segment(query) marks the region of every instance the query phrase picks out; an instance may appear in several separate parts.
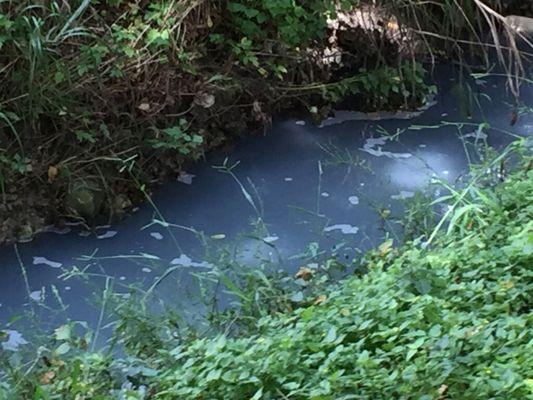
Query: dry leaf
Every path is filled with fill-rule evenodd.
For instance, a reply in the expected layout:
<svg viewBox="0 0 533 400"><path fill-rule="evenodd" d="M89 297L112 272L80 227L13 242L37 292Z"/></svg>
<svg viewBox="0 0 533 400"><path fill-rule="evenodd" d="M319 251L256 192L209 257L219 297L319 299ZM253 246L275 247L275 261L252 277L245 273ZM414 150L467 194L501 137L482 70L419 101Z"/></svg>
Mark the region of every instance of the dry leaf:
<svg viewBox="0 0 533 400"><path fill-rule="evenodd" d="M53 358L55 359L50 360L50 364L53 366L60 367L60 368L65 366L66 364L63 360L57 359Z"/></svg>
<svg viewBox="0 0 533 400"><path fill-rule="evenodd" d="M144 112L148 112L150 109L150 105L147 103L141 103L138 107L138 109Z"/></svg>
<svg viewBox="0 0 533 400"><path fill-rule="evenodd" d="M387 28L391 30L399 30L399 26L397 22L390 20L387 24Z"/></svg>
<svg viewBox="0 0 533 400"><path fill-rule="evenodd" d="M306 281L310 280L312 277L314 273L312 272L314 271L307 267L301 267L297 273L296 272L295 277L298 279L302 279Z"/></svg>
<svg viewBox="0 0 533 400"><path fill-rule="evenodd" d="M508 280L500 283L500 286L505 289L508 290L514 287L515 286L513 281Z"/></svg>
<svg viewBox="0 0 533 400"><path fill-rule="evenodd" d="M59 171L57 167L55 166L49 166L48 171L48 182L51 183L54 181L57 176Z"/></svg>
<svg viewBox="0 0 533 400"><path fill-rule="evenodd" d="M386 255L392 251L392 246L393 242L392 240L388 240L380 245L379 248L380 254L381 256L385 256Z"/></svg>
<svg viewBox="0 0 533 400"><path fill-rule="evenodd" d="M215 96L209 93L205 92L200 92L202 93L197 93L194 100L194 103L206 109L212 107L215 103Z"/></svg>
<svg viewBox="0 0 533 400"><path fill-rule="evenodd" d="M442 396L444 395L448 388L448 386L444 384L443 385L442 384L438 390L439 395Z"/></svg>
<svg viewBox="0 0 533 400"><path fill-rule="evenodd" d="M314 302L314 305L319 305L326 301L327 300L327 296L325 295L321 295L317 297Z"/></svg>
<svg viewBox="0 0 533 400"><path fill-rule="evenodd" d="M262 112L261 104L256 100L253 103L253 112L257 114L261 114Z"/></svg>
<svg viewBox="0 0 533 400"><path fill-rule="evenodd" d="M381 209L383 210L379 210L380 215L383 219L387 219L390 215L391 214L391 210L387 209Z"/></svg>
<svg viewBox="0 0 533 400"><path fill-rule="evenodd" d="M269 116L263 111L261 104L259 101L255 100L253 103L253 114L256 121L260 121L263 123L268 123L270 120Z"/></svg>
<svg viewBox="0 0 533 400"><path fill-rule="evenodd" d="M51 371L47 371L49 372L46 372L41 376L40 381L41 384L46 385L50 384L52 380L53 380L55 376L55 372Z"/></svg>

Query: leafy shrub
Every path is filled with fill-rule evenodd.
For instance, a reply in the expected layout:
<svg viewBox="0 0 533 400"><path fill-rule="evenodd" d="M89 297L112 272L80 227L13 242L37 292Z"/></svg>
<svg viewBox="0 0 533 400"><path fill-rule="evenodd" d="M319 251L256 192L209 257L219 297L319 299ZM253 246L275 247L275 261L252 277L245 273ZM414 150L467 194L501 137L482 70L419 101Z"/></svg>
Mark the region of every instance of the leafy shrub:
<svg viewBox="0 0 533 400"><path fill-rule="evenodd" d="M193 155L200 150L203 143L203 137L195 134L192 135L187 133L186 130L188 125L186 119L180 119L179 125L164 129L158 131L159 137L150 141L152 146L157 149L159 148L173 150L177 150L184 155Z"/></svg>
<svg viewBox="0 0 533 400"><path fill-rule="evenodd" d="M292 314L264 318L258 321L259 334L233 339L222 336L214 339L203 339L177 346L171 353L175 363L158 378L159 394L164 397L258 399L290 398L303 399L400 398L434 399L441 398L479 399L496 398L524 399L532 394L531 370L532 330L531 300L533 293L531 267L533 260L533 198L533 170L513 176L508 182L486 193L493 201L484 204L483 219L487 224L464 234L455 234L442 238L434 248L422 250L416 242L404 249L377 250L367 256L369 273L361 278L352 278L344 282L341 288L328 294L328 300L320 305L297 310Z"/></svg>
<svg viewBox="0 0 533 400"><path fill-rule="evenodd" d="M305 1L283 0L264 1L254 0L242 0L240 1L230 1L227 6L238 32L252 41L261 43L266 40L277 41L290 47L295 47L307 45L314 40L325 38L327 18L335 13L335 2L320 0Z"/></svg>
<svg viewBox="0 0 533 400"><path fill-rule="evenodd" d="M354 95L359 99L359 107L364 110L380 110L389 109L396 110L402 108L412 108L418 105L427 103L437 91L436 86L428 84L424 81L426 71L420 63L403 63L397 68L385 66L369 71L362 69L359 74L353 77L344 79L337 83L328 85L323 95L326 99L334 103L341 101L347 96Z"/></svg>

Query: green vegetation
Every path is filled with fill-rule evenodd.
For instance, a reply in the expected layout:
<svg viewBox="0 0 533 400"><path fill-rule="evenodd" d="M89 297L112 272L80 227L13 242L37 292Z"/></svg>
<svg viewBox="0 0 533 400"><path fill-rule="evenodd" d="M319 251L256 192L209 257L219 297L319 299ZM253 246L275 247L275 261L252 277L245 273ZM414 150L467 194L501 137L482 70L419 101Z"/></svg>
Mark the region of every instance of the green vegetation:
<svg viewBox="0 0 533 400"><path fill-rule="evenodd" d="M90 224L99 219L122 217L131 206L144 198L149 187L178 173L183 163L201 157L204 151L219 146L246 131L261 129L275 111L295 107L311 111L317 119L323 118L331 107L348 95L355 96L355 107L363 110L417 108L436 90L426 81L425 72L418 60L429 54L438 57L470 51L483 56L484 46L471 44L485 28L483 14L471 0L449 1L440 4L399 0L380 1L375 7L358 0L327 1L259 0L216 1L182 0L155 0L142 2L122 0L60 0L44 2L2 0L0 10L0 241L29 237L44 224L75 218ZM366 28L348 21L358 9L378 22ZM467 49L461 49L461 43L449 38L466 40ZM79 200L76 191L82 189L85 197ZM87 201L95 207L79 206Z"/></svg>
<svg viewBox="0 0 533 400"><path fill-rule="evenodd" d="M235 295L235 304L211 317L211 326L207 331L186 325L175 311L153 314L153 308L143 303L148 293L133 290L129 299L117 295L115 331L111 345L98 351L93 346L94 336L84 323L72 322L62 326L27 358L16 353L2 359L3 376L0 385L0 398L13 399L333 399L381 398L388 399L526 399L533 394L532 330L533 200L533 173L530 143L522 139L472 172L472 181L462 188L451 188L448 194L432 203L449 206L427 234L396 248L390 240L364 256L359 266L367 272L336 283L327 278L329 268L339 262L333 254L319 266L302 267L296 276L309 284L304 296L295 297L294 278L272 274L267 277L258 269L253 269L241 279L227 277L222 281L227 290ZM501 176L501 165L512 165L514 171ZM110 286L106 285L106 301L111 301Z"/></svg>
<svg viewBox="0 0 533 400"><path fill-rule="evenodd" d="M523 139L472 172L472 182L461 187L443 187L447 194L434 201L418 196L406 215L404 243L385 242L352 265L310 243L308 250L314 260L303 265L295 276L286 275L274 262L254 268L237 263L229 250L221 250L202 279L208 283L204 295L216 303L215 292L226 291L226 307L214 304L193 323L177 308L157 299L158 285L179 269L173 265L150 287L126 287L103 275L102 313L96 328L79 321L70 321L47 335L37 334L19 353L0 348L0 399L66 400L157 399L488 399L523 399L533 396L531 315L533 247L533 163L530 143ZM177 174L183 164L243 133L265 127L275 111L294 107L305 110L318 120L349 95L362 111L412 109L424 104L435 92L420 61L429 56L443 59L469 51L474 57L487 58L487 48L478 39L489 30L495 33L499 19L476 0L418 2L411 0L368 1L217 0L62 0L43 2L0 0L0 240L28 237L46 223L72 218L89 224L123 215L133 204L149 197L150 186ZM259 217L261 208L225 163L217 169L232 176ZM356 10L379 19L377 24L365 28L350 19ZM520 62L508 62L511 89L517 94L516 80L524 70ZM359 163L359 159L324 147L342 163ZM111 320L113 336L102 346L102 325ZM79 268L71 276L95 278ZM356 271L340 282L338 271ZM507 55L514 61L517 54L511 47ZM502 11L497 0L486 3Z"/></svg>

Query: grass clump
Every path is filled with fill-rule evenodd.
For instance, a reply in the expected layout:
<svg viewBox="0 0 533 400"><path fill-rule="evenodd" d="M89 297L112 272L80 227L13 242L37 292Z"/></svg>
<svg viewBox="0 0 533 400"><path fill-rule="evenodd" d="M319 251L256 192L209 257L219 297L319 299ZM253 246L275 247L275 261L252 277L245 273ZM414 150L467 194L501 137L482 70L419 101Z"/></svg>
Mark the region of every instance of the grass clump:
<svg viewBox="0 0 533 400"><path fill-rule="evenodd" d="M446 215L447 231L438 230L443 224L437 225L429 243L420 238L395 249L389 240L366 255L362 263L368 272L325 287L315 301L285 312L267 307L253 326L213 328L208 334L180 327L180 319L174 314L156 316L151 326L148 320L135 321L135 304L125 307L113 341L116 346L98 351L90 348L91 334L79 334L86 328L75 322L58 328L50 341L25 360L17 356L3 357L0 398L67 399L407 399L525 399L532 395L533 316L531 312L533 249L533 171L531 155L523 154L511 175L492 177L483 169L473 183L453 193L449 199L454 204ZM132 336L132 329L143 333Z"/></svg>

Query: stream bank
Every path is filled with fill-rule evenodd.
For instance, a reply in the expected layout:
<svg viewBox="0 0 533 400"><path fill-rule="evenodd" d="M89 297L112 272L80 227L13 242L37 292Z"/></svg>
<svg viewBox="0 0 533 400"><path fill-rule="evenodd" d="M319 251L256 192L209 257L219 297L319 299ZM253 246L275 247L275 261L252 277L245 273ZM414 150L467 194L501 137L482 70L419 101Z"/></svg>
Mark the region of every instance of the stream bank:
<svg viewBox="0 0 533 400"><path fill-rule="evenodd" d="M86 1L62 1L60 5L32 7L30 0L0 4L2 51L0 58L0 243L29 240L51 223L60 230L73 221L92 227L123 219L161 183L175 179L189 162L201 159L206 152L230 144L247 132L260 132L270 124L273 113L295 107L307 111L319 121L328 115L330 108L352 93L358 100L351 106L358 110L411 109L423 104L434 88L426 83L421 65L429 53L445 60L460 50L446 37L477 38L468 28L473 20L484 20L481 11L468 0L458 2L459 7L435 7L425 3L410 9L389 0L376 6L356 1L329 2L317 1L289 4L246 0L230 2L209 1L143 2L143 6L122 1L96 5ZM519 2L489 2L498 12L531 15ZM471 49L475 56L483 56L484 44ZM428 33L427 38L416 34L414 27Z"/></svg>

